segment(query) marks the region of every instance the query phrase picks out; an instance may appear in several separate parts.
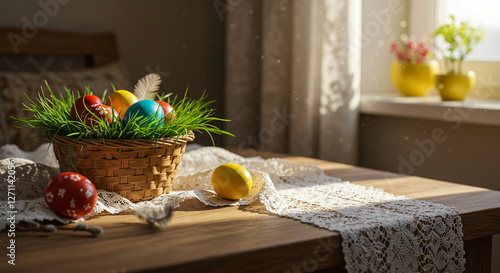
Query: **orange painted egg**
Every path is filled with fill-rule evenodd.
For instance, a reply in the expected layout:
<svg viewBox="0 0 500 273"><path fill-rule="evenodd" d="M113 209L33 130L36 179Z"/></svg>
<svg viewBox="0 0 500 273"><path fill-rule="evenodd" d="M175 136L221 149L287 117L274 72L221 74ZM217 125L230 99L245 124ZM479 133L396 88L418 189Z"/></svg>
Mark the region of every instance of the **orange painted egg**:
<svg viewBox="0 0 500 273"><path fill-rule="evenodd" d="M128 91L124 90L117 90L110 95L106 101L106 105L111 106L115 109L117 113L119 113L120 118L123 119L123 117L130 106L139 101L137 97L132 93Z"/></svg>

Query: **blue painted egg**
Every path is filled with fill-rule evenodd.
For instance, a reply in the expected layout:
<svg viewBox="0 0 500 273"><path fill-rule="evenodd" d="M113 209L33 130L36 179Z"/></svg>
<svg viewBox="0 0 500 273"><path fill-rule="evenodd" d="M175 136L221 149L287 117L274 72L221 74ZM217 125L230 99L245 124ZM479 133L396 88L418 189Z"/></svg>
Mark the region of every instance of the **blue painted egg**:
<svg viewBox="0 0 500 273"><path fill-rule="evenodd" d="M125 127L129 122L134 122L134 128L140 127L145 128L150 126L152 127L158 125L163 126L164 112L162 108L159 104L152 100L142 100L133 104L128 108L123 117L122 123ZM158 122L153 122L156 120Z"/></svg>

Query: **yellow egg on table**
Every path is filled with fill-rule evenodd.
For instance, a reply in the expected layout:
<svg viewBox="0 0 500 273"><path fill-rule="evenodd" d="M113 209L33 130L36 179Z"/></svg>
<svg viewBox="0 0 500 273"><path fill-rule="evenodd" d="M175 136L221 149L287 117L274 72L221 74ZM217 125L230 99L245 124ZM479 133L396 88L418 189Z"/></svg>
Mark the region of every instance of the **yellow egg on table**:
<svg viewBox="0 0 500 273"><path fill-rule="evenodd" d="M233 200L237 200L246 196L249 192L252 187L252 178L249 172L245 168L240 165L233 163L226 163L216 168L213 173L211 179L212 186L217 195L225 199Z"/></svg>
<svg viewBox="0 0 500 273"><path fill-rule="evenodd" d="M119 114L121 120L125 114L125 113L130 106L140 100L132 93L128 91L124 90L118 90L112 93L111 93L106 102L106 105L111 106L115 109L115 111L119 113Z"/></svg>

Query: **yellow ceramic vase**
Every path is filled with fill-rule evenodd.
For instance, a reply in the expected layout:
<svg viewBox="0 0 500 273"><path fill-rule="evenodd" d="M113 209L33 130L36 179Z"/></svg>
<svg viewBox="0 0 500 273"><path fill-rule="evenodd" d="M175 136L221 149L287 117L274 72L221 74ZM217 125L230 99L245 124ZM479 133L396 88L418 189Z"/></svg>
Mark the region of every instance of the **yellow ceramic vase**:
<svg viewBox="0 0 500 273"><path fill-rule="evenodd" d="M472 71L470 71L466 74L445 74L436 76L436 86L442 99L445 100L464 100L474 88L476 85L476 74Z"/></svg>
<svg viewBox="0 0 500 273"><path fill-rule="evenodd" d="M413 64L408 62L393 62L391 69L391 78L394 85L402 96L426 96L431 92L435 85L435 76L439 70L438 62L434 61L430 61L425 63L417 63Z"/></svg>

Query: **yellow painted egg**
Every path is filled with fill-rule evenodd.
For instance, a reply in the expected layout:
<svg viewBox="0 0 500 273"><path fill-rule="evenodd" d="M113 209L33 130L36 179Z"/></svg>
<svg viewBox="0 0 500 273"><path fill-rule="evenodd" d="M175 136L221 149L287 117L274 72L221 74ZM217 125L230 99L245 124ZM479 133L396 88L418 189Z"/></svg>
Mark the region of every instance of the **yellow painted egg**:
<svg viewBox="0 0 500 273"><path fill-rule="evenodd" d="M111 106L115 109L115 111L119 113L120 118L122 119L126 112L129 107L133 104L139 101L137 97L132 93L128 91L124 90L117 90L110 95L106 101L106 105Z"/></svg>
<svg viewBox="0 0 500 273"><path fill-rule="evenodd" d="M249 172L243 166L233 163L226 163L216 168L213 173L211 179L212 186L217 195L225 199L233 200L237 200L244 197L249 193L252 186L252 178Z"/></svg>

